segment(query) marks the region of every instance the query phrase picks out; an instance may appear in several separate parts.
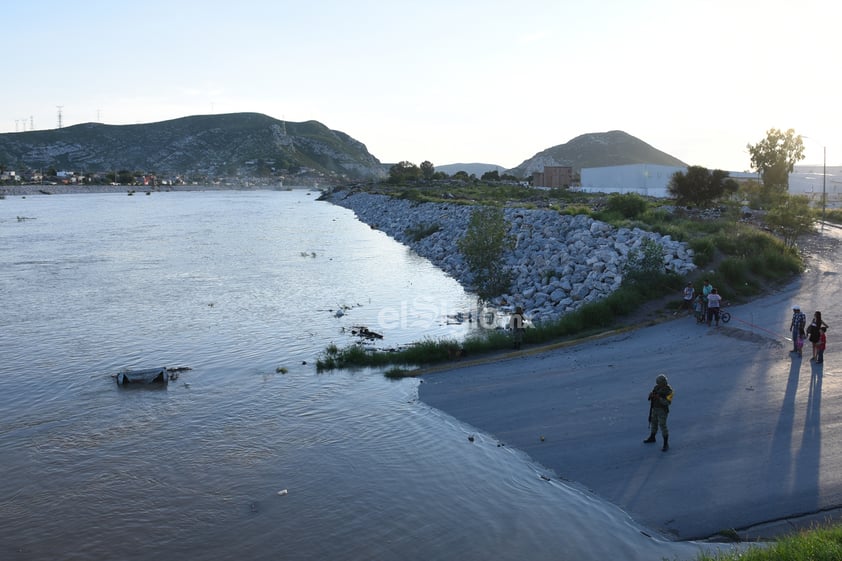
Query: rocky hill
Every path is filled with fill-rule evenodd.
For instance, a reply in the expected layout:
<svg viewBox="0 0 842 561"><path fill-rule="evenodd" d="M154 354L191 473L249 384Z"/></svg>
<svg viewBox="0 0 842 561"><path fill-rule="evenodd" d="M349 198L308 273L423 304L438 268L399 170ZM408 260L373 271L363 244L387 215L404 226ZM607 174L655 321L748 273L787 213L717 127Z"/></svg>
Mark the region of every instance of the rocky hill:
<svg viewBox="0 0 842 561"><path fill-rule="evenodd" d="M566 143L549 148L533 156L508 172L519 177L529 177L534 172L541 172L545 166L571 166L577 174L582 168L622 165L642 163L672 166L687 166L684 162L657 149L637 138L622 131L615 130L607 132L583 134Z"/></svg>
<svg viewBox="0 0 842 561"><path fill-rule="evenodd" d="M193 116L155 123L128 125L82 124L58 129L0 134L0 164L7 169L52 169L92 173L124 170L161 174L192 174L212 176L237 175L270 175L282 172L294 175L303 171L341 180L383 177L384 172L380 161L369 153L365 145L342 132L332 130L315 120L298 123L281 121L259 113Z"/></svg>

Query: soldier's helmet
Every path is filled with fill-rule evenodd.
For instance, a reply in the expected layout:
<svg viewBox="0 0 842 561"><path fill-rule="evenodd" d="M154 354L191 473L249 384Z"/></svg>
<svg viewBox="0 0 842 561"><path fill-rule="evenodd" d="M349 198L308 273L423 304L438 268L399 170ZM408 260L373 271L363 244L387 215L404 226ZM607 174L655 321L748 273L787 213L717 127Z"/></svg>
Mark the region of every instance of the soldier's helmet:
<svg viewBox="0 0 842 561"><path fill-rule="evenodd" d="M657 384L662 385L666 384L668 380L667 379L666 375L662 374L659 374L656 378L656 382Z"/></svg>

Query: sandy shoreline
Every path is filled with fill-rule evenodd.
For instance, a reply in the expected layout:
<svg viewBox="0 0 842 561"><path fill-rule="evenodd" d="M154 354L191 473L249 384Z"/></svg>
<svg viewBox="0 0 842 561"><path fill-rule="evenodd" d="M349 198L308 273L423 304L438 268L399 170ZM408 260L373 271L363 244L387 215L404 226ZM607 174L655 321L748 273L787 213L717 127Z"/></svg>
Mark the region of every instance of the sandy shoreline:
<svg viewBox="0 0 842 561"><path fill-rule="evenodd" d="M785 339L794 301L807 310L822 310L833 334L834 303L840 301L839 252L811 258L805 275L781 291L745 305L730 308L733 318L727 326L707 328L686 317L649 327L612 334L542 352L538 349L421 376L420 399L508 446L519 448L562 480L576 482L626 511L634 520L672 540L706 539L728 529L749 540L771 537L828 520L839 520L842 503L842 369L834 359L832 336L823 366L811 363L809 349L802 359L788 352L791 343ZM647 434L647 395L658 372L666 373L677 394L670 417L670 450L642 443ZM835 227L825 235L842 238Z"/></svg>

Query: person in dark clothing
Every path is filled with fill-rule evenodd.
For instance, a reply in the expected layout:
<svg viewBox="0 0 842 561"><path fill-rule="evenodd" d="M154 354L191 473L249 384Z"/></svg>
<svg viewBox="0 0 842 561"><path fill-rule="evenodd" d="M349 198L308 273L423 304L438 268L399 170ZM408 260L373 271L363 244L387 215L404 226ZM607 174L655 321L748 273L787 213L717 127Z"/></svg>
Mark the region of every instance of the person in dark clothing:
<svg viewBox="0 0 842 561"><path fill-rule="evenodd" d="M523 308L518 306L510 319L509 326L512 331L513 340L515 349L520 349L522 344L524 331L525 331L525 319Z"/></svg>
<svg viewBox="0 0 842 561"><path fill-rule="evenodd" d="M792 335L793 350L789 352L796 352L800 355L802 350L798 343L799 339L803 342L805 334L806 315L801 310L799 305L793 305L793 314L790 327L790 331Z"/></svg>
<svg viewBox="0 0 842 561"><path fill-rule="evenodd" d="M806 329L806 334L812 346L812 356L811 360L815 361L818 360L818 346L820 341L822 328L827 329L829 326L823 321L821 311L816 311L810 324Z"/></svg>
<svg viewBox="0 0 842 561"><path fill-rule="evenodd" d="M827 343L826 334L827 327L823 325L820 329L821 333L819 342L817 346L818 352L816 364L823 364L823 358Z"/></svg>
<svg viewBox="0 0 842 561"><path fill-rule="evenodd" d="M650 433L648 438L643 441L646 443L652 443L656 442L656 435L659 426L663 437L663 444L662 451L667 451L669 448L669 433L667 423L667 418L669 414L669 408L673 399L673 390L669 384L666 376L662 373L656 377L656 384L648 396L650 403L649 423L650 429Z"/></svg>

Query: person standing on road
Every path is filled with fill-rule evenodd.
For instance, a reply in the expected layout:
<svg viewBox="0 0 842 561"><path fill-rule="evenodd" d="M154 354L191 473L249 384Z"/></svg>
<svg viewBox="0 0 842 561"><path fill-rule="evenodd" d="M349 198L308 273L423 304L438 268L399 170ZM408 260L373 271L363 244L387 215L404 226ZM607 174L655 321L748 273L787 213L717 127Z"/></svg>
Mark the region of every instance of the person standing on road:
<svg viewBox="0 0 842 561"><path fill-rule="evenodd" d="M710 326L713 319L715 318L717 328L719 326L721 298L716 288L712 288L708 297L708 304L707 325Z"/></svg>
<svg viewBox="0 0 842 561"><path fill-rule="evenodd" d="M696 321L697 324L703 323L705 321L704 314L705 305L704 302L704 298L700 292L696 297L694 304L694 309Z"/></svg>
<svg viewBox="0 0 842 561"><path fill-rule="evenodd" d="M509 326L512 331L514 346L515 349L520 349L522 344L524 331L525 331L525 318L523 308L518 306L510 317Z"/></svg>
<svg viewBox="0 0 842 561"><path fill-rule="evenodd" d="M817 346L818 350L818 357L815 364L822 364L824 352L826 348L826 333L827 327L823 325L820 329L821 333L819 342Z"/></svg>
<svg viewBox="0 0 842 561"><path fill-rule="evenodd" d="M793 349L791 352L801 353L801 348L798 343L799 339L803 342L805 334L806 315L801 310L799 305L793 305L793 313L790 328L793 344Z"/></svg>
<svg viewBox="0 0 842 561"><path fill-rule="evenodd" d="M662 451L667 451L669 448L669 433L667 423L667 418L669 414L669 408L673 399L673 390L669 384L666 375L662 373L656 377L656 383L648 397L650 404L649 420L650 432L649 437L642 442L647 443L652 443L656 442L656 436L659 426L661 431L663 439L663 444Z"/></svg>
<svg viewBox="0 0 842 561"><path fill-rule="evenodd" d="M695 293L692 282L688 282L686 286L683 291L683 308L687 310L689 314L693 312L693 304Z"/></svg>
<svg viewBox="0 0 842 561"><path fill-rule="evenodd" d="M702 289L703 303L703 318L707 319L708 301L708 297L711 292L713 288L708 279L705 279L703 283Z"/></svg>
<svg viewBox="0 0 842 561"><path fill-rule="evenodd" d="M812 348L812 356L811 360L818 361L818 347L822 332L822 328L830 327L823 321L821 311L816 311L810 325L806 329L806 333L811 344Z"/></svg>

